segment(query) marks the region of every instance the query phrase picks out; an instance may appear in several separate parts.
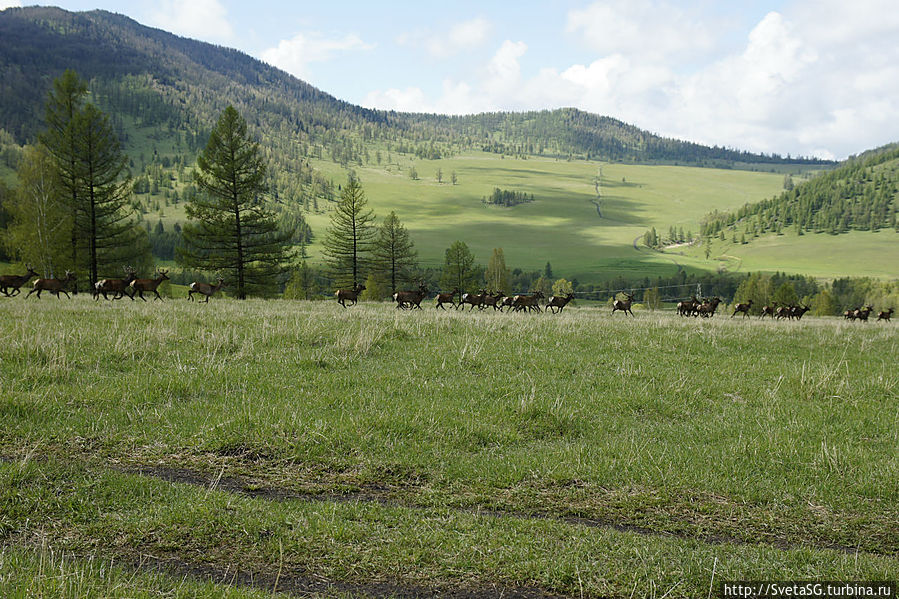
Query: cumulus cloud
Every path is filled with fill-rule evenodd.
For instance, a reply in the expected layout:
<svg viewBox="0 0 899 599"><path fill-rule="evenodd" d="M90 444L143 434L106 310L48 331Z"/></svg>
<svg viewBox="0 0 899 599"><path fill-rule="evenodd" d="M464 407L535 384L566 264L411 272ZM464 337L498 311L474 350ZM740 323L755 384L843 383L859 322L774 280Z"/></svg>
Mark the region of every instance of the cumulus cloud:
<svg viewBox="0 0 899 599"><path fill-rule="evenodd" d="M161 0L148 18L149 23L171 32L187 37L199 39L206 41L230 41L234 35L233 29L228 19L227 11L219 0L193 0L186 2L179 0Z"/></svg>
<svg viewBox="0 0 899 599"><path fill-rule="evenodd" d="M862 0L848 4L838 0L798 0L779 12L771 11L734 38L732 22L728 27L660 0L637 0L613 6L604 0L569 13L567 29L596 55L587 63L543 66L534 74L525 76L530 59L526 42L506 40L476 71L460 80L444 78L441 92L431 96L419 88L371 92L366 100L366 106L455 114L499 110L527 110L571 106L618 118L663 135L760 152L840 158L899 139L899 14L887 0Z"/></svg>
<svg viewBox="0 0 899 599"><path fill-rule="evenodd" d="M651 0L630 0L626 2L615 2L603 0L590 5L582 9L569 11L567 25L568 32L579 36L584 43L601 55L620 54L648 59L669 61L704 52L713 47L715 25L708 21L707 12L700 13L701 8L697 6L695 14L690 14L679 6Z"/></svg>
<svg viewBox="0 0 899 599"><path fill-rule="evenodd" d="M5 10L6 8L17 7L22 7L21 0L0 0L0 10Z"/></svg>
<svg viewBox="0 0 899 599"><path fill-rule="evenodd" d="M423 48L432 56L438 58L447 58L480 46L488 39L492 26L489 21L480 17L453 24L447 32L437 32L429 30L421 30L414 32L401 34L396 40L398 44Z"/></svg>
<svg viewBox="0 0 899 599"><path fill-rule="evenodd" d="M277 46L268 49L262 52L261 59L270 64L301 78L309 78L309 64L317 62L324 62L330 60L340 53L370 50L375 46L366 43L356 35L348 34L340 38L328 38L317 32L310 33L298 33L293 38L280 41Z"/></svg>

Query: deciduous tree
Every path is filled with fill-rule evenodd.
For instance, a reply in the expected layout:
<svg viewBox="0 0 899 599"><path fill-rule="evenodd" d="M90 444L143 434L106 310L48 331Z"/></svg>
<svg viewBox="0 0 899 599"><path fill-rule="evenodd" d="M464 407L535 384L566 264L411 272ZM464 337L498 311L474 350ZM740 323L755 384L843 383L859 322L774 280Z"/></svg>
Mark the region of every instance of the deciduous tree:
<svg viewBox="0 0 899 599"><path fill-rule="evenodd" d="M402 224L393 210L385 219L379 230L373 246L373 262L374 270L390 283L391 292L395 293L401 280L407 279L410 271L414 268L417 255L407 229Z"/></svg>

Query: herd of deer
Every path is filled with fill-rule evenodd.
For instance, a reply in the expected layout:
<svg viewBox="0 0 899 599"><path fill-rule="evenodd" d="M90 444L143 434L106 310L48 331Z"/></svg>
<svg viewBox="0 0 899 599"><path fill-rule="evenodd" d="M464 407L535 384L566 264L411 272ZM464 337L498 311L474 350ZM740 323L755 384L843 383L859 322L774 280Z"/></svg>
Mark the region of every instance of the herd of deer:
<svg viewBox="0 0 899 599"><path fill-rule="evenodd" d="M541 312L550 311L555 314L561 313L565 307L574 297L574 293L550 296L542 309L539 301L547 297L539 290L531 294L517 294L509 297L503 291L491 292L483 288L477 293L462 293L458 287L449 292L436 294L435 308L446 310L445 305L448 304L458 310L469 306L470 312L476 308L482 310L489 308L502 312L507 308L514 312ZM421 303L429 292L425 284L420 284L417 291L398 291L392 295L397 309L421 309ZM366 289L365 285L358 284L350 289L339 289L335 294L338 303L346 309L346 302L354 305L362 291ZM613 313L617 310L634 315L630 309L634 296L628 295L626 300L616 300L613 305ZM455 299L458 294L459 298L458 304Z"/></svg>
<svg viewBox="0 0 899 599"><path fill-rule="evenodd" d="M96 281L92 294L96 301L101 294L104 299L118 300L127 295L132 301L136 295L145 301L144 293L155 293L155 299L163 300L157 289L163 281L168 280L168 270L156 269L156 277L151 279L137 278L135 269L129 266L124 268L126 278L118 279L109 278ZM26 298L35 293L39 299L43 291L54 294L58 299L60 292L70 298L66 287L75 280L75 274L67 270L63 278L36 278ZM21 287L38 274L30 265L26 265L27 272L23 275L0 275L0 292L8 297L18 296ZM194 282L189 285L188 299L193 301L193 294L197 293L206 296L205 302L225 285L223 279L219 278L216 285L200 282Z"/></svg>
<svg viewBox="0 0 899 599"><path fill-rule="evenodd" d="M874 310L873 306L868 305L854 309L846 310L843 314L844 318L851 321L860 320L858 321L867 322L869 316ZM890 321L894 309L890 308L889 310L879 312L877 320Z"/></svg>

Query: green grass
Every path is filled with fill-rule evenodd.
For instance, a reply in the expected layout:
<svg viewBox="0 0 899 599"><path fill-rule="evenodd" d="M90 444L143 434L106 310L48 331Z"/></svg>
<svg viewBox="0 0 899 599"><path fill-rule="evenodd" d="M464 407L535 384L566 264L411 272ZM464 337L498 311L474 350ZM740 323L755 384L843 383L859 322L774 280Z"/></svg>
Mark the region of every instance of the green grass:
<svg viewBox="0 0 899 599"><path fill-rule="evenodd" d="M621 275L631 277L670 275L676 268L669 259L635 248L633 242L652 226L665 232L671 224L698 233L701 218L712 209L727 210L773 195L782 188L783 174L670 166L629 165L547 159L505 159L493 154L469 154L438 161L414 161L421 179L415 182L408 177L409 159L396 156L402 165L356 168L370 204L380 218L393 209L411 232L423 264L442 267L445 249L455 240L466 241L478 260L485 264L493 248L503 247L508 265L529 270L540 269L549 261L556 272L587 282ZM487 207L480 201L496 187L535 194L536 201L511 208ZM601 165L603 177L602 200L603 219L596 214L594 181ZM329 222L327 213L307 217L320 242ZM317 161L314 165L340 183L346 176L337 164ZM444 183L437 183L434 174L439 167L444 173ZM458 185L448 183L452 170L458 174ZM715 266L711 262L695 265L700 270ZM316 243L310 249L315 257L321 248Z"/></svg>
<svg viewBox="0 0 899 599"><path fill-rule="evenodd" d="M0 537L21 551L37 546L112 559L148 553L224 570L233 565L262 576L309 576L350 584L377 582L434 588L536 587L574 596L648 596L690 597L708 593L712 569L720 579L883 579L899 572L899 462L895 422L899 385L893 362L899 337L895 326L810 318L800 323L687 319L638 311L638 318L611 317L607 309L570 307L562 316L477 313L398 312L388 305L362 304L346 311L331 303L212 300L208 306L177 302L99 304L82 297L69 301L4 300L2 319L0 428ZM128 472L147 465L157 469L187 469L206 481L228 476L245 489L277 489L278 494L252 498L228 488L179 484Z"/></svg>
<svg viewBox="0 0 899 599"><path fill-rule="evenodd" d="M858 231L837 235L808 233L798 237L793 231L783 235L767 235L752 239L746 244L734 244L730 238L723 242L715 240L712 244L710 258L723 269L734 272L753 272L760 271L793 273L828 279L849 276L865 276L891 280L899 278L899 265L895 260L896 250L899 245L899 234L893 230L885 229L875 233ZM687 248L682 257L676 251L665 254L685 264L701 264L704 260L704 247Z"/></svg>

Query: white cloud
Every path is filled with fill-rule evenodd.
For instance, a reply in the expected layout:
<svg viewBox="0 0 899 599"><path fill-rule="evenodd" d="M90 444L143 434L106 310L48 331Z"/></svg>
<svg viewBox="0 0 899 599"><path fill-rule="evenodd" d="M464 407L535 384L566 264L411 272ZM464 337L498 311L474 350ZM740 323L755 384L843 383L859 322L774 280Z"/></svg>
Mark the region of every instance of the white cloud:
<svg viewBox="0 0 899 599"><path fill-rule="evenodd" d="M469 51L480 46L487 40L492 28L490 22L483 18L479 17L453 24L447 32L439 33L429 30L422 30L401 34L396 40L398 44L423 48L432 56L439 58L448 58L465 51Z"/></svg>
<svg viewBox="0 0 899 599"><path fill-rule="evenodd" d="M532 57L526 42L507 40L476 70L458 80L445 77L438 93L424 92L422 87L371 92L364 105L411 111L457 114L501 110L527 110L571 106L618 118L662 135L759 152L839 158L899 139L899 14L887 0L863 0L849 4L838 0L797 0L779 12L769 12L734 38L733 22L725 26L661 1L636 0L611 7L605 0L569 13L567 33L579 35L596 57L585 63L541 66L536 74L524 75L539 57Z"/></svg>
<svg viewBox="0 0 899 599"><path fill-rule="evenodd" d="M191 0L187 2L180 0L161 0L156 9L148 18L148 23L180 35L203 40L226 41L231 40L235 34L228 18L227 11L219 0Z"/></svg>
<svg viewBox="0 0 899 599"><path fill-rule="evenodd" d="M21 0L0 0L0 10L4 10L7 8L18 7L22 7Z"/></svg>
<svg viewBox="0 0 899 599"><path fill-rule="evenodd" d="M592 4L581 10L569 11L567 29L569 33L579 34L585 44L602 55L617 54L668 61L707 51L712 47L714 38L712 23L702 20L707 11L689 14L678 6L652 0L630 0L626 2L614 2L606 0Z"/></svg>
<svg viewBox="0 0 899 599"><path fill-rule="evenodd" d="M316 62L324 62L330 60L340 53L355 51L371 50L374 46L366 43L355 34L348 34L341 38L330 39L317 32L311 33L299 33L290 39L280 41L277 46L263 51L260 58L266 62L290 73L300 78L309 78L308 64Z"/></svg>

